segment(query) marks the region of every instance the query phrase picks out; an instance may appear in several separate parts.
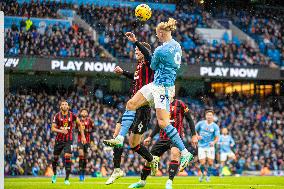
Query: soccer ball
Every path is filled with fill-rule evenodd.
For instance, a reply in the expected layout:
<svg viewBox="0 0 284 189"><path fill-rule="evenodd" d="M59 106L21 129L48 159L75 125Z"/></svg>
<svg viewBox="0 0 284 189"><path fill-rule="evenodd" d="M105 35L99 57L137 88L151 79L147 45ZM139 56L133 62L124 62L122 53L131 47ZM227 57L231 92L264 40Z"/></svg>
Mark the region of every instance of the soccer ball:
<svg viewBox="0 0 284 189"><path fill-rule="evenodd" d="M141 4L137 6L135 10L135 16L141 21L146 21L151 17L152 13L151 8L146 4Z"/></svg>

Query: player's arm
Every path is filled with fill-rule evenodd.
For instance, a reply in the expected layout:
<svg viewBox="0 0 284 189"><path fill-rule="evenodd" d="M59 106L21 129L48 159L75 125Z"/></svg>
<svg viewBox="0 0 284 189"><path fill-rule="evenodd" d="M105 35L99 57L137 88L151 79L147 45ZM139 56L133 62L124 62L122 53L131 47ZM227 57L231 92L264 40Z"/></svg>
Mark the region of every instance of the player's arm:
<svg viewBox="0 0 284 189"><path fill-rule="evenodd" d="M120 131L121 127L121 123L119 122L117 122L116 125L115 130L113 136L113 138L116 138L118 135Z"/></svg>
<svg viewBox="0 0 284 189"><path fill-rule="evenodd" d="M75 121L78 126L79 131L81 135L82 143L85 144L86 142L86 140L84 132L84 128L79 118L77 116Z"/></svg>
<svg viewBox="0 0 284 189"><path fill-rule="evenodd" d="M68 130L62 129L58 129L59 120L58 119L57 114L56 114L53 119L52 124L51 131L54 132L58 133L67 134L68 132Z"/></svg>
<svg viewBox="0 0 284 189"><path fill-rule="evenodd" d="M148 49L139 42L136 40L136 42L134 43L144 56L145 59L147 63L150 63L152 58L151 53Z"/></svg>
<svg viewBox="0 0 284 189"><path fill-rule="evenodd" d="M125 70L123 70L122 75L123 75L129 79L134 80L134 73L129 72Z"/></svg>
<svg viewBox="0 0 284 189"><path fill-rule="evenodd" d="M182 105L184 109L184 114L185 118L189 125L191 131L192 137L192 143L195 147L197 144L198 140L197 135L197 131L196 133L194 122L188 108L185 104ZM185 130L186 132L186 129Z"/></svg>
<svg viewBox="0 0 284 189"><path fill-rule="evenodd" d="M139 42L138 41L136 37L133 33L129 32L126 32L125 36L129 39L128 40L134 43L144 56L144 57L147 62L151 62L151 52Z"/></svg>
<svg viewBox="0 0 284 189"><path fill-rule="evenodd" d="M134 73L131 73L127 71L122 69L120 66L116 66L114 70L115 73L119 75L123 75L128 78L133 80L134 78Z"/></svg>
<svg viewBox="0 0 284 189"><path fill-rule="evenodd" d="M157 125L156 125L150 134L144 141L144 145L149 145L151 141L155 136L157 134L160 132L160 127Z"/></svg>
<svg viewBox="0 0 284 189"><path fill-rule="evenodd" d="M230 136L230 145L231 147L235 146L235 142L233 138Z"/></svg>
<svg viewBox="0 0 284 189"><path fill-rule="evenodd" d="M60 129L57 128L57 124L56 123L52 123L51 131L54 132L58 133L67 134L68 132L68 130L64 130Z"/></svg>
<svg viewBox="0 0 284 189"><path fill-rule="evenodd" d="M220 136L220 130L218 126L219 125L215 125L215 128L214 131L215 129L214 133L215 137L213 142L210 143L210 146L213 146L218 143Z"/></svg>
<svg viewBox="0 0 284 189"><path fill-rule="evenodd" d="M157 70L160 60L159 62L159 53L158 48L156 48L153 54L151 61L150 68L153 70Z"/></svg>

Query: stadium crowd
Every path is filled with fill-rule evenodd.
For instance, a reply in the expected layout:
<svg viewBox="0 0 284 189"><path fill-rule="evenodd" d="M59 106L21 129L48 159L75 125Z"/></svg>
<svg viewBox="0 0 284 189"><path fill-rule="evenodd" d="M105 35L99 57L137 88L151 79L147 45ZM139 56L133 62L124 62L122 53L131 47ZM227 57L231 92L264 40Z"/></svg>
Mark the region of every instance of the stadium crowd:
<svg viewBox="0 0 284 189"><path fill-rule="evenodd" d="M86 31L79 27L75 24L68 28L63 27L58 24L52 26L50 25L46 28L36 28L32 27L26 32L24 24L23 27L19 28L15 25L10 29L5 32L5 54L14 56L19 55L33 56L35 55L39 56L56 57L68 57L91 58L107 58L106 54L100 45L96 43L93 39L92 33Z"/></svg>
<svg viewBox="0 0 284 189"><path fill-rule="evenodd" d="M91 138L92 142L87 159L88 160L86 173L96 177L110 175L113 167L112 160L112 149L103 145L102 141L103 139L112 137L116 121L121 114L124 104L129 97L121 95L110 95L98 88L94 93L86 90L86 88L76 87L71 90L57 90L52 94L47 93L43 88L36 91L12 91L5 94L5 175L44 175L48 176L52 175L51 163L55 140L55 135L51 131L51 121L54 114L59 111L59 101L63 98L68 99L72 111L77 114L81 107L87 107L90 112L90 117L94 120L95 130ZM213 106L216 112L215 120L221 128L227 127L230 133L236 141L235 151L237 159L236 163L230 165L231 172L241 174L244 170L259 171L265 167L275 172L284 170L283 154L284 150L283 140L284 136L284 118L283 103L274 99L269 98L264 101L260 101L257 97L251 98L236 94L228 96L211 96L206 103L191 100L189 107L196 122L203 118L205 106L208 105ZM137 154L132 152L126 142L123 156L122 169L125 170L127 175L138 175L144 162ZM72 174L78 174L78 151L75 138L73 147L72 168ZM168 154L165 154L162 158L160 166L160 174L167 174ZM198 162L186 170L188 175L198 175ZM65 175L63 164L64 161L60 160L59 166L57 171L58 175ZM153 113L151 123L152 127L156 122L154 114ZM218 174L218 162L215 163L215 174ZM188 102L186 97L183 101ZM187 133L190 133L187 127ZM188 135L185 139L190 138Z"/></svg>
<svg viewBox="0 0 284 189"><path fill-rule="evenodd" d="M284 63L284 21L283 10L275 8L261 7L246 7L240 10L233 7L225 6L221 6L223 7L216 8L214 12L215 16L221 18L228 18L231 20L245 32L255 39L258 43L260 52L265 54L271 58L275 62L280 65Z"/></svg>
<svg viewBox="0 0 284 189"><path fill-rule="evenodd" d="M145 23L138 22L133 15L133 9L129 8L107 7L98 7L93 4L81 5L73 5L62 2L51 2L47 1L42 4L38 2L26 3L21 5L12 0L13 3L4 3L0 4L1 9L8 15L43 17L57 18L56 11L61 8L64 9L73 9L88 23L98 32L98 43L110 52L114 57L121 59L134 59L134 47L124 36L125 31L133 31L137 35L139 40L149 42L154 47L158 47L158 42L154 33L157 23L164 20L164 18L173 17L179 21L178 30L174 34L176 39L181 42L183 50L183 62L189 64L199 64L228 65L241 66L252 65L275 66L275 59L263 55L264 51L260 48L261 52L257 49L252 48L246 41L241 42L237 39L232 41L228 40L226 34L223 41L210 43L200 37L195 31L196 27L207 28L211 26L212 16L207 12L202 9L191 5L185 6L177 5L176 12L161 11L155 10L150 20ZM34 36L39 36L38 42L44 44L49 44L50 53L48 47L43 51L36 52L36 55L64 57L68 56L77 57L93 57L101 53L97 53L101 46L97 46L93 48L88 46L88 38L82 41L87 45L74 44L72 41L73 36L67 33L71 29L61 28L56 31L54 35L46 35L45 32L50 33L50 27L45 28L33 28L33 31L13 31L15 32L7 31L6 33L8 45L5 46L5 53L9 55L31 55L35 54L35 48L41 49L42 46L34 43L30 43L31 37L18 38L17 36L21 34L27 36L32 32ZM19 44L26 44L25 49L21 49ZM86 34L82 30L82 39ZM42 37L41 34L45 35L43 43ZM45 43L45 41L52 41L52 43ZM61 45L58 48L58 40ZM91 39L89 43L94 43ZM82 49L87 49L86 52Z"/></svg>

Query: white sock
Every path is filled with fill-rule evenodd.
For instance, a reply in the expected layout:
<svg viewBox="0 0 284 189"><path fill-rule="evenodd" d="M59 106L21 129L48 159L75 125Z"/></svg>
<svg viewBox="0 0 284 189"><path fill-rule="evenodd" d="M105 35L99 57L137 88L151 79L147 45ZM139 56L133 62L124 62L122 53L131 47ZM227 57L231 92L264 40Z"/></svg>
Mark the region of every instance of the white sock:
<svg viewBox="0 0 284 189"><path fill-rule="evenodd" d="M124 141L124 137L121 135L119 135L115 138L123 142Z"/></svg>
<svg viewBox="0 0 284 189"><path fill-rule="evenodd" d="M188 151L185 147L185 149L181 151L181 155L183 156L187 154L188 152Z"/></svg>

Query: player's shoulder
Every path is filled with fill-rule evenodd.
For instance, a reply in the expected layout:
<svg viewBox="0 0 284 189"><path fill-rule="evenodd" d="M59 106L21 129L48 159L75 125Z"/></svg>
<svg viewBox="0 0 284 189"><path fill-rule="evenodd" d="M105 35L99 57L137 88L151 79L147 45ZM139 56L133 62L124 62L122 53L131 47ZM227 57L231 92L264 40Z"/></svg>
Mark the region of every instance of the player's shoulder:
<svg viewBox="0 0 284 189"><path fill-rule="evenodd" d="M197 122L197 125L200 125L205 124L205 120L201 120Z"/></svg>
<svg viewBox="0 0 284 189"><path fill-rule="evenodd" d="M219 129L219 125L215 122L213 124L214 127Z"/></svg>

